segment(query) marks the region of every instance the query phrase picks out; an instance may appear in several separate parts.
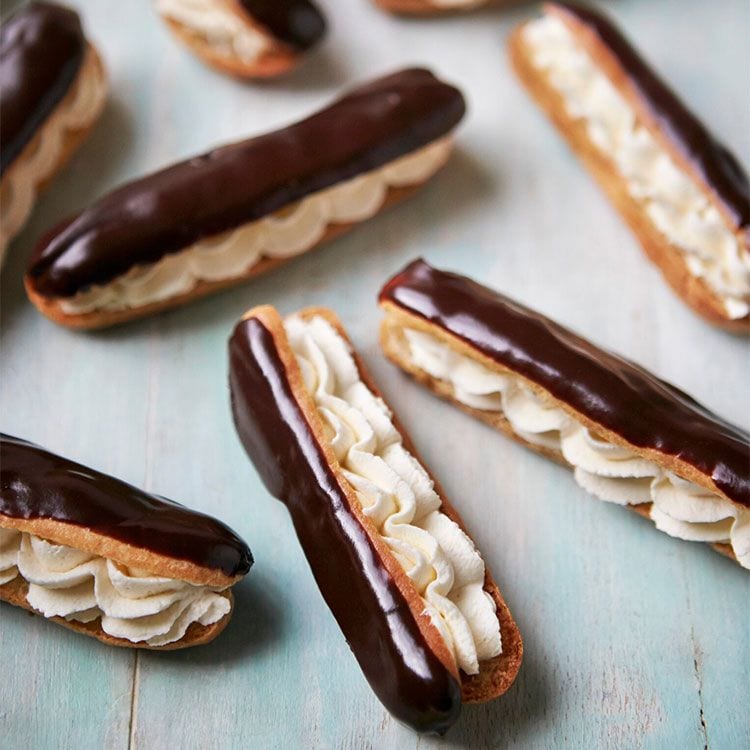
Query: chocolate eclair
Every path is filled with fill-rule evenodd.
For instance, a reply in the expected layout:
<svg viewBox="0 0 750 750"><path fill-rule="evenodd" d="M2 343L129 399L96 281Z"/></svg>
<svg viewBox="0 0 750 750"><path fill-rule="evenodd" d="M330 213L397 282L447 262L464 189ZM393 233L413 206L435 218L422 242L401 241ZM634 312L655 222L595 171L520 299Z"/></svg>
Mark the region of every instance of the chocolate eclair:
<svg viewBox="0 0 750 750"><path fill-rule="evenodd" d="M308 51L318 43L326 31L325 17L311 0L155 0L156 9L176 36L206 63L219 71L244 78L266 78L282 74L295 67Z"/></svg>
<svg viewBox="0 0 750 750"><path fill-rule="evenodd" d="M62 325L86 328L106 326L188 302L274 268L346 230L414 191L444 165L452 149L451 133L465 112L464 100L460 92L423 69L407 69L356 88L321 111L296 124L198 156L119 188L47 235L36 248L25 279L30 300L46 315Z"/></svg>
<svg viewBox="0 0 750 750"><path fill-rule="evenodd" d="M505 692L514 680L522 659L522 642L510 612L458 514L428 472L405 433L364 370L337 318L327 309L308 309L282 320L273 307L251 309L237 325L230 341L230 383L233 415L239 437L269 491L288 506L299 539L319 587L375 694L393 715L418 731L444 733L459 716L461 703L487 701Z"/></svg>
<svg viewBox="0 0 750 750"><path fill-rule="evenodd" d="M107 93L106 73L95 47L86 40L79 17L73 10L47 2L30 2L5 19L0 27L0 185L0 263L8 243L22 228L31 213L37 195L51 180L85 138L102 111Z"/></svg>
<svg viewBox="0 0 750 750"><path fill-rule="evenodd" d="M750 184L744 168L672 91L605 16L590 8L563 2L547 2L542 17L523 24L512 34L509 47L511 59L519 78L590 171L676 293L707 320L734 332L750 332Z"/></svg>
<svg viewBox="0 0 750 750"><path fill-rule="evenodd" d="M750 434L717 416L678 389L631 362L605 350L522 305L465 277L438 270L418 259L386 283L379 296L385 315L381 330L381 345L387 357L437 394L519 442L573 469L577 483L600 499L626 505L652 520L661 531L682 539L706 542L750 570Z"/></svg>
<svg viewBox="0 0 750 750"><path fill-rule="evenodd" d="M177 649L210 642L225 628L231 614L233 599L229 588L247 573L253 561L249 548L235 533L218 520L142 490L15 437L0 434L0 598L109 645L150 649Z"/></svg>

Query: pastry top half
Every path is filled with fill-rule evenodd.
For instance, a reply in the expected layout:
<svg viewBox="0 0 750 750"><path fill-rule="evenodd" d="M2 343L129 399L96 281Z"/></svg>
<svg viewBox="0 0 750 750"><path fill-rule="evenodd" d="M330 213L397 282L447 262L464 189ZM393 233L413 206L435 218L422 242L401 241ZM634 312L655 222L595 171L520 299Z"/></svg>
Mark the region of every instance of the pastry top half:
<svg viewBox="0 0 750 750"><path fill-rule="evenodd" d="M3 21L0 30L0 130L2 137L0 144L0 175L4 172L20 154L46 119L65 96L78 74L84 61L87 45L78 15L72 10L47 2L30 2Z"/></svg>
<svg viewBox="0 0 750 750"><path fill-rule="evenodd" d="M161 497L150 494L117 479L50 452L29 442L3 434L0 438L0 528L28 532L52 542L111 559L123 565L178 579L196 585L229 586L247 573L252 563L250 549L231 529L216 519Z"/></svg>
<svg viewBox="0 0 750 750"><path fill-rule="evenodd" d="M154 262L202 239L237 227L289 206L310 194L374 169L446 135L462 118L465 108L461 92L422 69L407 69L356 88L321 111L289 127L220 148L132 182L107 195L47 235L36 247L25 279L30 290L45 297L70 297L94 285L108 283L133 267Z"/></svg>
<svg viewBox="0 0 750 750"><path fill-rule="evenodd" d="M510 613L459 518L424 468L408 439L364 371L336 317L326 309L309 309L283 320L272 307L252 309L237 326L230 341L230 382L234 420L240 439L270 492L287 506L316 581L373 690L391 713L418 731L444 732L457 719L462 701L489 701L509 688L521 664L522 644Z"/></svg>
<svg viewBox="0 0 750 750"><path fill-rule="evenodd" d="M277 39L298 51L304 51L315 45L324 35L326 27L325 20L315 4L307 0L236 0L235 4Z"/></svg>
<svg viewBox="0 0 750 750"><path fill-rule="evenodd" d="M422 260L416 260L386 283L379 296L385 310L438 329L450 342L484 362L519 375L534 388L547 395L601 438L614 442L745 509L750 508L750 435L708 410L686 394L632 362L599 347L540 314L463 276L434 269Z"/></svg>

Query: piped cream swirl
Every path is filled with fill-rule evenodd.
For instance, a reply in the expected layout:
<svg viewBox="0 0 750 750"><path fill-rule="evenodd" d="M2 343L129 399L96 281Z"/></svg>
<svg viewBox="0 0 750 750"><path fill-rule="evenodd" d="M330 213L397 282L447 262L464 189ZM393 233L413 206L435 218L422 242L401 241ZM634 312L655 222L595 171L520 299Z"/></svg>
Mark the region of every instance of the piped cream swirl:
<svg viewBox="0 0 750 750"><path fill-rule="evenodd" d="M329 225L358 223L372 217L381 209L390 188L400 188L423 182L439 170L447 160L453 145L449 136L393 161L382 167L310 195L299 202L261 219L209 238L203 239L182 251L164 257L155 263L136 267L109 283L82 291L72 297L60 299L60 305L66 314L81 314L101 310L112 311L134 308L158 302L189 292L199 283L236 278L246 273L263 258L276 259L290 258L308 251L322 239Z"/></svg>
<svg viewBox="0 0 750 750"><path fill-rule="evenodd" d="M506 417L514 432L529 443L558 451L574 469L575 478L579 485L600 499L623 505L651 504L650 515L658 529L672 536L692 541L729 543L741 566L750 569L750 510L661 468L656 463L642 458L629 449L602 440L548 399L533 391L516 375L495 373L480 363L456 351L429 333L404 328L410 362L431 376L451 386L454 397L463 404L480 410L500 412Z"/></svg>
<svg viewBox="0 0 750 750"><path fill-rule="evenodd" d="M652 223L683 256L688 269L692 275L703 280L721 300L730 319L738 319L750 314L750 253L726 225L717 209L694 180L679 168L646 128L637 122L635 111L591 58L560 19L547 15L525 26L523 38L532 55L533 64L545 73L563 99L570 116L585 122L589 137L599 150L611 159L625 181L630 195L642 204Z"/></svg>
<svg viewBox="0 0 750 750"><path fill-rule="evenodd" d="M231 607L229 601L214 588L153 575L145 571L126 567L108 559L66 546L51 543L34 535L0 527L0 585L10 582L20 575L28 584L27 601L32 608L48 618L57 616L72 621L86 623L101 618L101 629L110 636L156 647L179 641L193 622L207 626L215 623L228 614Z"/></svg>
<svg viewBox="0 0 750 750"><path fill-rule="evenodd" d="M483 588L485 571L484 563L470 538L440 509L441 501L425 468L404 448L401 435L392 424L390 410L363 382L347 344L328 322L318 316L308 320L293 316L285 320L285 327L308 389L313 396L328 433L332 447L347 479L354 489L366 515L371 519L423 599L424 609L454 654L459 667L468 674L478 673L480 661L501 654L500 628L494 601Z"/></svg>
<svg viewBox="0 0 750 750"><path fill-rule="evenodd" d="M74 84L76 88L70 102L56 108L42 125L17 160L8 167L0 185L0 266L8 243L21 229L26 222L33 208L39 186L52 176L59 167L66 139L70 132L86 128L98 115L106 99L107 85L98 65L93 62L90 51Z"/></svg>

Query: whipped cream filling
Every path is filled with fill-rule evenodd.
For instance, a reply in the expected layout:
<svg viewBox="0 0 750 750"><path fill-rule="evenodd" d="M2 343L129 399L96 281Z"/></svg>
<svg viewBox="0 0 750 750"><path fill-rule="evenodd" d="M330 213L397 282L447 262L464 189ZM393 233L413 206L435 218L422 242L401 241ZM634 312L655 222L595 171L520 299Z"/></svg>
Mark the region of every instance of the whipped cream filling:
<svg viewBox="0 0 750 750"><path fill-rule="evenodd" d="M318 316L308 320L293 316L286 319L285 328L303 375L306 387L314 398L334 451L345 476L355 491L365 513L372 521L422 598L425 611L453 653L460 668L469 675L479 672L479 662L502 652L499 622L494 601L483 588L485 572L484 562L472 541L457 524L440 510L441 502L425 469L403 446L402 437L393 425L388 407L368 389L362 380L347 343L326 320Z"/></svg>
<svg viewBox="0 0 750 750"><path fill-rule="evenodd" d="M213 282L242 276L263 259L290 258L305 252L318 244L330 224L351 224L369 219L381 209L390 188L404 187L424 182L441 168L447 160L452 147L451 137L445 137L376 169L310 195L298 202L265 217L212 237L206 238L179 252L168 255L153 264L136 266L110 283L84 290L69 298L61 298L58 303L66 314L81 314L99 310L113 311L140 307L190 292L199 282Z"/></svg>
<svg viewBox="0 0 750 750"><path fill-rule="evenodd" d="M30 606L45 617L61 617L67 620L87 623L101 618L101 629L111 636L156 647L179 641L194 621L206 626L217 622L229 613L231 606L229 601L214 588L162 577L66 546L54 544L36 536L13 529L0 528L0 586L20 576L28 583L27 600Z"/></svg>
<svg viewBox="0 0 750 750"><path fill-rule="evenodd" d="M698 184L676 164L645 127L638 123L635 111L577 41L562 21L554 16L547 15L526 25L523 34L534 65L544 73L563 99L569 115L585 122L588 135L597 148L615 164L631 196L640 202L651 221L673 246L680 251L691 274L703 280L722 302L729 318L738 319L750 314L750 254L724 222L719 212Z"/></svg>
<svg viewBox="0 0 750 750"><path fill-rule="evenodd" d="M18 157L7 169L0 184L0 265L3 259L7 244L21 229L29 217L36 199L38 187L48 179L57 170L68 132L86 128L97 115L106 98L107 84L103 75L92 75L83 67L74 84L76 90L71 100L65 99L53 111ZM90 65L90 69L98 72L98 66ZM88 57L82 65L87 65Z"/></svg>
<svg viewBox="0 0 750 750"><path fill-rule="evenodd" d="M403 328L410 363L452 388L454 397L461 403L480 410L502 412L517 435L530 443L560 452L564 458L574 469L574 476L579 485L602 500L624 505L651 503L650 515L658 529L672 536L691 541L729 543L741 566L750 570L750 510L661 468L656 463L642 458L630 450L601 439L555 404L531 390L517 375L496 373L478 362L460 353L430 334L412 329Z"/></svg>
<svg viewBox="0 0 750 750"><path fill-rule="evenodd" d="M202 36L210 46L220 54L227 57L238 57L247 63L252 63L262 56L271 46L267 37L242 19L237 12L233 11L229 4L220 0L156 0L156 9L159 14L183 25Z"/></svg>

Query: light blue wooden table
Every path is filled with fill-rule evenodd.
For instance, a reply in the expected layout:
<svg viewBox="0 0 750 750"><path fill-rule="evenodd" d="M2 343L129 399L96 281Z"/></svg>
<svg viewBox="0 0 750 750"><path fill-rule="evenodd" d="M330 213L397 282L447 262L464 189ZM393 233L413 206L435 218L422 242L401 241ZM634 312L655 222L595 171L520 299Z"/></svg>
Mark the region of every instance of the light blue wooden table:
<svg viewBox="0 0 750 750"><path fill-rule="evenodd" d="M435 21L400 21L381 14L365 0L324 0L332 30L326 46L299 72L276 84L241 85L204 69L169 37L146 2L77 2L110 67L112 93L104 117L89 141L44 197L2 271L1 428L222 518L247 538L258 562L237 591L237 609L228 630L211 646L175 653L141 653L108 648L6 605L0 606L0 746L6 750L61 748L376 748L447 747L740 749L750 747L750 575L707 548L670 539L641 518L586 496L567 473L432 398L387 365L378 352L376 291L387 276L417 254L476 276L642 363L738 422L750 423L747 344L707 327L671 295L608 204L515 82L504 57L503 38L530 8ZM225 342L235 321L248 306L270 301L286 313L307 304L331 305L342 317L380 385L474 533L523 631L526 657L515 686L498 702L468 709L445 740L418 737L392 720L372 695L313 582L283 506L268 496L239 446L229 417ZM459 135L459 151L444 173L418 197L336 242L267 277L185 309L91 336L59 329L36 313L21 291L24 259L41 231L123 180L228 140L281 125L318 107L343 85L409 63L426 63L465 89L471 111ZM624 0L607 4L699 113L750 163L749 10L746 0Z"/></svg>

